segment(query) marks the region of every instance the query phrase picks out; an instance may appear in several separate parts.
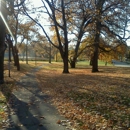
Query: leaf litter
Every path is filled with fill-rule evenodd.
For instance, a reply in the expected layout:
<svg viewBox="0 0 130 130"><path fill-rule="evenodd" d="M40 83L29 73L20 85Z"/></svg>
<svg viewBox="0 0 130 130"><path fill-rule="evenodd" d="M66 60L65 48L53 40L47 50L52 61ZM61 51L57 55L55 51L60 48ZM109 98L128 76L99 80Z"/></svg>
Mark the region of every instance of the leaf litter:
<svg viewBox="0 0 130 130"><path fill-rule="evenodd" d="M68 123L66 127L73 130L130 130L130 94L129 96L130 90L130 68L101 67L99 73L91 73L91 69L71 69L69 74L61 74L61 69L57 69L56 67L52 70L45 68L41 71L37 73L37 77L39 80L42 91L51 97L53 103L57 108L61 114L67 118L66 123ZM13 81L19 80L21 76L25 75L27 71L26 70L19 72L15 70L12 70L11 74L13 78L9 78L5 76L9 85L5 88L9 88L13 89L17 89L17 85L13 85ZM53 66L52 64L48 64L49 68ZM5 75L9 74L5 70ZM6 119L2 118L5 123ZM12 85L9 87L10 83ZM49 100L45 102L50 102ZM6 111L4 114L6 115ZM1 129L1 124L0 127Z"/></svg>
<svg viewBox="0 0 130 130"><path fill-rule="evenodd" d="M51 70L44 68L39 72L37 72L37 77L40 83L40 87L44 93L50 95L53 103L57 108L61 114L65 116L70 123L71 127L77 130L122 130L126 130L130 129L130 94L129 96L130 90L130 72L129 68L102 67L100 68L101 72L97 73L91 73L91 69L71 69L69 74L61 74L61 70L55 69ZM56 122L59 124L62 122L60 120Z"/></svg>

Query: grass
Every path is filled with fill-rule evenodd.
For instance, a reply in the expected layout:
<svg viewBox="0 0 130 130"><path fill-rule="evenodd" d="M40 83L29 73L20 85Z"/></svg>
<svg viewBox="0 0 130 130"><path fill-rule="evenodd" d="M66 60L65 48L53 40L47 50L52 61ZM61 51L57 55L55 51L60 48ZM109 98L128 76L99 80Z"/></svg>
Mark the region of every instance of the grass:
<svg viewBox="0 0 130 130"><path fill-rule="evenodd" d="M42 69L36 74L38 79L41 90L46 94L52 97L52 101L62 115L63 115L71 121L71 125L77 129L75 130L93 130L91 129L99 130L97 129L104 130L102 129L109 130L107 129L114 130L126 130L130 129L130 81L130 68L124 68L112 66L113 65L105 66L105 62L99 62L99 73L91 73L91 66L89 66L89 62L84 61L78 62L75 69L69 68L70 74L62 74L63 66L62 62L53 62L50 64L47 62L37 62L36 66L34 61L29 61L29 64L24 63L26 62L21 62L21 70L17 71L15 67L11 63L11 77L8 77L7 63L5 63L5 84L0 86L0 116L0 122L5 119L6 119L7 115L5 111L5 106L9 99L10 95L15 87L15 82L19 80L19 79L29 71L42 64L44 65ZM3 124L1 122L0 127L1 129Z"/></svg>
<svg viewBox="0 0 130 130"><path fill-rule="evenodd" d="M91 61L78 61L77 63L77 67L81 67L82 65L82 67L89 66L90 62ZM104 61L100 61L99 59L98 64L100 66L105 66L105 62ZM108 63L107 62L107 66L112 66L112 64Z"/></svg>
<svg viewBox="0 0 130 130"><path fill-rule="evenodd" d="M57 108L61 114L62 114L71 121L73 126L78 130L90 130L94 129L96 130L100 129L121 130L126 130L130 129L130 94L129 96L130 90L130 68L125 68L110 66L99 66L99 73L91 73L91 66L82 65L86 62L82 62L76 69L70 69L70 74L62 74L62 64L58 63L47 64L41 71L37 73L37 77L41 85L41 88L43 92L51 96L54 104ZM43 75L44 72L44 77Z"/></svg>

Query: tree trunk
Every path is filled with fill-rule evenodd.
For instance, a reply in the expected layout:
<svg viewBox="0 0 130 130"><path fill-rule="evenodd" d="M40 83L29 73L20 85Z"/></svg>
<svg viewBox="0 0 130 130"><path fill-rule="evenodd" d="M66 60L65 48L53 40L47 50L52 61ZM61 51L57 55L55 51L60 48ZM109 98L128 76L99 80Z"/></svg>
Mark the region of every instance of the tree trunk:
<svg viewBox="0 0 130 130"><path fill-rule="evenodd" d="M68 57L64 57L63 62L63 73L69 73L68 67L69 69L68 64Z"/></svg>
<svg viewBox="0 0 130 130"><path fill-rule="evenodd" d="M50 43L49 54L49 63L51 63L51 54L52 48Z"/></svg>
<svg viewBox="0 0 130 130"><path fill-rule="evenodd" d="M28 64L28 42L27 40L26 47L26 64Z"/></svg>
<svg viewBox="0 0 130 130"><path fill-rule="evenodd" d="M70 58L70 64L71 68L75 68L76 66L76 57L75 59L72 55Z"/></svg>
<svg viewBox="0 0 130 130"><path fill-rule="evenodd" d="M95 46L93 59L92 62L92 72L98 72L98 41Z"/></svg>
<svg viewBox="0 0 130 130"><path fill-rule="evenodd" d="M71 68L75 68L76 66L76 61L74 60L70 60L70 64Z"/></svg>
<svg viewBox="0 0 130 130"><path fill-rule="evenodd" d="M13 44L11 40L9 40L10 47L12 48L12 53L14 61L14 66L16 66L16 59L15 50Z"/></svg>
<svg viewBox="0 0 130 130"><path fill-rule="evenodd" d="M101 25L101 17L102 13L101 15L102 11L103 5L105 2L105 0L98 0L97 3L96 7L96 11L97 13L95 19L96 17L95 22L95 31L94 46L94 52L93 59L92 68L92 72L98 72L98 49L100 40L98 39L100 39Z"/></svg>
<svg viewBox="0 0 130 130"><path fill-rule="evenodd" d="M51 63L51 55L49 55L49 63Z"/></svg>
<svg viewBox="0 0 130 130"><path fill-rule="evenodd" d="M94 42L94 51L92 59L92 72L98 72L98 48L99 44L100 32L99 34L100 30L100 25L101 27L100 22L97 21L96 24L96 32Z"/></svg>
<svg viewBox="0 0 130 130"><path fill-rule="evenodd" d="M4 53L6 48L5 43L5 31L6 29L2 19L0 15L0 84L4 83ZM3 3L3 2L2 1L2 3Z"/></svg>
<svg viewBox="0 0 130 130"><path fill-rule="evenodd" d="M90 66L94 65L93 64L93 56L91 56L90 61Z"/></svg>
<svg viewBox="0 0 130 130"><path fill-rule="evenodd" d="M52 60L51 55L50 53L49 55L49 62L50 64Z"/></svg>
<svg viewBox="0 0 130 130"><path fill-rule="evenodd" d="M4 83L4 50L2 50L1 46L0 48L0 84ZM1 39L0 41L1 43Z"/></svg>
<svg viewBox="0 0 130 130"><path fill-rule="evenodd" d="M20 67L19 60L18 51L16 46L14 46L15 54L15 60L17 61L15 61L17 68L18 71L20 71Z"/></svg>

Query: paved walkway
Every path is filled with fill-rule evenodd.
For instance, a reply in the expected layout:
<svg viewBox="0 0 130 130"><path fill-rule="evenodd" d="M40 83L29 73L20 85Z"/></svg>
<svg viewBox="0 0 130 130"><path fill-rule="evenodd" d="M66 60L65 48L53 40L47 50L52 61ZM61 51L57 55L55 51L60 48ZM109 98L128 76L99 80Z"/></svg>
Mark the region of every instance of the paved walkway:
<svg viewBox="0 0 130 130"><path fill-rule="evenodd" d="M58 120L63 120L65 119L61 116L60 115L53 105L50 105L52 104L46 102L46 101L49 97L40 91L37 80L35 74L35 72L39 70L40 68L39 69L35 69L31 72L22 77L20 81L17 82L18 90L14 90L13 94L12 95L12 99L9 105L9 113L10 113L8 121L8 127L3 129L4 130L66 130L66 127L58 124L57 123Z"/></svg>

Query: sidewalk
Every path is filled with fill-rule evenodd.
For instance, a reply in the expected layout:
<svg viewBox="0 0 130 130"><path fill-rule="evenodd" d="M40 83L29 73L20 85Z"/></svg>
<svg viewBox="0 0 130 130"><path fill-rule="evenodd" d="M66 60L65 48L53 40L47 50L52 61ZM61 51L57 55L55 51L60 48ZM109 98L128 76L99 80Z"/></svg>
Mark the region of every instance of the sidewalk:
<svg viewBox="0 0 130 130"><path fill-rule="evenodd" d="M41 92L38 86L38 83L35 74L35 72L39 70L40 68L39 69L35 69L31 72L22 77L20 81L18 81L16 85L17 85L18 89L13 92L11 101L9 104L9 111L8 109L9 114L9 118L7 124L7 126L2 130L66 130L66 127L57 123L58 120L65 120L65 118L61 116L52 104L47 102L49 100L49 96Z"/></svg>

